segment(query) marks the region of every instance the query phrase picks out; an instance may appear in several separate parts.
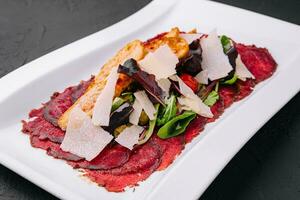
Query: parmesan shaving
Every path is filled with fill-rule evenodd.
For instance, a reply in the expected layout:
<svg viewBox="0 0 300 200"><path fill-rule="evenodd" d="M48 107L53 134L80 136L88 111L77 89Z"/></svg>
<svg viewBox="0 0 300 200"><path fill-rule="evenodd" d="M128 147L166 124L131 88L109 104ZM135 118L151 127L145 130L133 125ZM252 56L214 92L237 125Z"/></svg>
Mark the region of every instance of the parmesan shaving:
<svg viewBox="0 0 300 200"><path fill-rule="evenodd" d="M111 71L109 75L105 86L98 97L95 104L93 112L92 121L94 125L99 126L107 126L109 125L110 115L113 99L113 97L115 93L115 88L118 78L117 67L114 67Z"/></svg>
<svg viewBox="0 0 300 200"><path fill-rule="evenodd" d="M194 93L191 88L189 88L177 75L177 81L178 79L180 91L184 97L179 97L177 98L179 103L182 107L182 109L187 110L191 110L202 116L210 118L214 116L213 115L209 107L203 103L201 99L195 94Z"/></svg>
<svg viewBox="0 0 300 200"><path fill-rule="evenodd" d="M132 150L134 145L138 143L140 134L144 131L144 128L140 126L134 125L131 126L126 128L118 135L118 137L114 140L117 142L121 145L131 150Z"/></svg>
<svg viewBox="0 0 300 200"><path fill-rule="evenodd" d="M194 94L193 90L184 83L180 77L177 77L177 78L179 85L180 91L182 95L190 98L199 98L198 96Z"/></svg>
<svg viewBox="0 0 300 200"><path fill-rule="evenodd" d="M208 84L208 71L206 70L202 70L202 71L198 73L195 77L195 78L199 83L204 84Z"/></svg>
<svg viewBox="0 0 300 200"><path fill-rule="evenodd" d="M177 77L179 77L177 75L173 75L169 77L169 79L177 82L178 81Z"/></svg>
<svg viewBox="0 0 300 200"><path fill-rule="evenodd" d="M155 116L154 115L156 111L155 108L145 92L146 91L137 91L139 92L135 92L134 95L142 107L149 118L151 120L155 119Z"/></svg>
<svg viewBox="0 0 300 200"><path fill-rule="evenodd" d="M133 109L134 109L132 113L131 113L129 117L129 121L131 124L138 125L139 119L143 108L142 107L138 100L136 99L133 104Z"/></svg>
<svg viewBox="0 0 300 200"><path fill-rule="evenodd" d="M110 142L113 138L113 136L100 127L94 126L90 117L77 106L76 106L70 114L69 120L67 126L66 133L61 145L61 149L67 152L70 152L76 155L84 158L88 161L90 161L96 157Z"/></svg>
<svg viewBox="0 0 300 200"><path fill-rule="evenodd" d="M202 54L202 64L201 62L202 69L207 70L208 74L208 78L211 80L214 80L222 78L227 76L229 72L233 69L229 62L228 57L224 54L220 39L218 37L216 30L213 30L207 37L203 37L200 41L201 46L203 51Z"/></svg>
<svg viewBox="0 0 300 200"><path fill-rule="evenodd" d="M168 45L162 45L157 49L153 52L149 52L145 58L143 60L139 61L139 64L143 70L151 74L155 75L155 76L157 80L161 79L165 79L172 75L176 74L176 68L175 70L176 65L179 61L177 57L173 52Z"/></svg>
<svg viewBox="0 0 300 200"><path fill-rule="evenodd" d="M168 95L165 96L169 96L169 92L171 84L170 80L168 79L159 79L161 80L157 80L157 82L160 88Z"/></svg>
<svg viewBox="0 0 300 200"><path fill-rule="evenodd" d="M200 98L194 98L182 97L178 97L177 99L180 105L182 106L181 109L186 110L191 110L200 115L204 117L212 118L213 116L212 112L211 112L210 108L203 103Z"/></svg>
<svg viewBox="0 0 300 200"><path fill-rule="evenodd" d="M238 58L237 56L235 63L236 61L236 69L235 73L240 80L245 81L246 81L246 78L250 78L255 79L254 75L252 74L244 64L241 59L240 55L238 55Z"/></svg>

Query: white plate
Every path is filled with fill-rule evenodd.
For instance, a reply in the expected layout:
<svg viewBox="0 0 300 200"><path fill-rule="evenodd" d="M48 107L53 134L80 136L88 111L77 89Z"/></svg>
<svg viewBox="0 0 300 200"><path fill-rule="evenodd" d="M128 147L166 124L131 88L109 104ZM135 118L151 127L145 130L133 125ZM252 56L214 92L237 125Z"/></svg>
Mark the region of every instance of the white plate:
<svg viewBox="0 0 300 200"><path fill-rule="evenodd" d="M300 71L299 65L300 61L300 30L298 26L247 11L216 3L205 1L191 1L156 0L132 16L106 29L64 47L27 64L2 78L0 82L0 162L17 173L60 198L67 199L112 199L116 200L127 199L197 199L228 162L265 122L271 118L281 107L299 91L300 85L299 77ZM235 104L215 123L208 125L203 133L192 142L168 169L163 172L155 173L134 190L130 189L123 193L111 193L80 177L78 172L74 170L63 161L54 159L46 155L44 151L32 148L28 136L21 133L21 119L26 119L28 111L32 108L39 107L40 103L48 100L50 95L55 91L60 91L69 85L78 83L80 79L87 79L89 75L97 73L99 66L119 48L127 42L136 38L145 39L167 30L174 26L178 26L183 30L188 30L195 27L202 32L208 32L217 27L220 33L229 35L237 41L265 46L270 50L278 64L278 69L272 78L258 85L253 93L247 99Z"/></svg>

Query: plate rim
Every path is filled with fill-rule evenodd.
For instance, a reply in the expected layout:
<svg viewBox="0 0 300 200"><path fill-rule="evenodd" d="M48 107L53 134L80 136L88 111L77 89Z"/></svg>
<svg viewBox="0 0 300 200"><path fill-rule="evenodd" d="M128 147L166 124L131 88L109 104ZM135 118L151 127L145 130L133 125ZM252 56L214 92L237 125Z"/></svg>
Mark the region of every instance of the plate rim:
<svg viewBox="0 0 300 200"><path fill-rule="evenodd" d="M80 47L87 41L91 41L99 37L103 39L106 34L133 21L135 17L138 17L149 12L158 5L161 5L163 1L159 0L155 0L134 14L111 26L68 45L62 47L31 62L4 76L0 79L0 89L4 89L4 92L0 93L0 104L6 100L6 91L10 95L20 87L20 86L4 88L4 85L10 84L20 74L29 73L33 70L37 70L39 76L50 72L55 69L54 67L47 70L39 70L32 67L35 65L41 65L38 63L43 63L49 59L65 53L68 54L72 52L71 49ZM60 188L60 185L51 181L41 174L37 174L31 169L22 163L7 156L0 151L0 163L12 170L16 172L23 177L29 180L38 186L51 193L59 198L72 199L85 199L74 194L65 188ZM275 112L274 109L271 113L266 113L266 116L264 120L259 122L256 126L256 131L299 91L300 86L295 87L293 90L289 90L286 95L285 99L281 99L281 105L276 107ZM290 26L292 26L300 31L300 29L298 25L268 16L239 8L215 2L208 2L212 4L222 4L222 6L227 6L233 9L238 9L244 12L250 12L253 16L253 14L268 18L271 20L275 20ZM168 0L163 3L165 7L164 11L171 9L178 1L172 0ZM175 170L180 165L176 165L177 167L172 168L165 178L159 184L160 186L170 179L169 177L173 174ZM187 156L190 156L196 152L197 144L181 161L188 159ZM148 199L154 198L162 189L156 190L150 194L147 198ZM136 32L140 27L146 25L139 25L136 29L125 33L126 37ZM236 153L230 155L226 162L217 173L218 174ZM190 195L191 199L196 199L201 192L194 192L194 193ZM156 17L153 21L163 15L163 13L158 13ZM300 60L300 52L292 63L296 60ZM30 78L23 81L25 84L30 82ZM242 142L238 150L245 145ZM278 80L278 76L271 79L274 80ZM107 41L108 45L112 41ZM255 134L254 130L251 137ZM210 182L217 176L215 175ZM285 73L291 73L286 70ZM245 139L247 142L250 138ZM153 22L149 21L145 24ZM71 55L68 59L72 59ZM32 176L32 174L36 174L36 176ZM59 68L58 64L57 68Z"/></svg>

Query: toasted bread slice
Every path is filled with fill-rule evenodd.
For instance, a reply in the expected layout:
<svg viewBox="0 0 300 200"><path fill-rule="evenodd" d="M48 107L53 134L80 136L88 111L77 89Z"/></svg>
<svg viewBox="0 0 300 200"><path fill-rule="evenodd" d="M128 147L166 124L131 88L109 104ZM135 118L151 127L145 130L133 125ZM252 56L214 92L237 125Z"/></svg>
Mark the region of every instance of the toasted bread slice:
<svg viewBox="0 0 300 200"><path fill-rule="evenodd" d="M180 30L176 27L174 28L172 28L170 32L163 33L153 38L148 40L149 41L144 42L144 46L147 51L151 52L155 50L162 45L167 44L173 51L177 56L178 58L182 58L186 56L189 50L189 46L187 42L182 38L180 36Z"/></svg>
<svg viewBox="0 0 300 200"><path fill-rule="evenodd" d="M121 64L131 57L138 61L144 58L147 53L153 51L163 44L168 44L169 46L178 57L181 58L187 55L189 48L187 42L179 36L180 32L178 28L174 28L169 32L165 33L158 37L158 36L143 43L138 40L133 41L129 43L123 48L111 59L102 67L99 73L95 78L94 82L90 85L85 94L78 99L73 106L70 107L58 120L58 124L62 130L66 129L67 124L70 111L74 108L74 106L80 104L82 110L91 116L92 114L94 105L99 94L100 94L106 83L107 78L112 68ZM115 96L119 96L129 85L132 81L131 78L124 74L120 74L116 86L115 92Z"/></svg>
<svg viewBox="0 0 300 200"><path fill-rule="evenodd" d="M67 125L68 119L70 112L75 106L75 105L80 104L82 110L91 116L93 108L97 98L101 91L104 87L106 83L107 78L112 68L117 66L122 63L126 60L130 58L135 58L133 59L139 60L143 58L145 54L145 50L143 46L141 41L136 40L129 43L124 47L111 59L102 67L100 71L83 96L78 99L73 106L72 106L59 118L58 123L61 129L65 130ZM124 74L120 74L116 86L115 92L115 96L119 96L122 91L128 87L131 82L131 78Z"/></svg>

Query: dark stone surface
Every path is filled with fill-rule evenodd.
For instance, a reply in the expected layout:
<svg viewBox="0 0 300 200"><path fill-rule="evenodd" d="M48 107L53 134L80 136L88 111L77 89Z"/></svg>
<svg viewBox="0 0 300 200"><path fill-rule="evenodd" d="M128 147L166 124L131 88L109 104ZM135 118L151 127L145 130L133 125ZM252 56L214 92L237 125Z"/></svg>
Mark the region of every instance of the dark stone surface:
<svg viewBox="0 0 300 200"><path fill-rule="evenodd" d="M111 1L105 0L0 0L0 77L22 65L55 49L106 27L126 17L147 4L150 0L117 0ZM278 199L300 199L300 94L298 94L257 133L231 161L202 196L200 200L247 199L265 199L269 200ZM217 0L225 3L262 13L295 23L300 24L300 0L265 0L261 1L257 0L250 1L246 0ZM52 195L39 188L8 169L0 165L0 200L9 199L56 199Z"/></svg>
<svg viewBox="0 0 300 200"><path fill-rule="evenodd" d="M147 4L151 0L131 0L129 1L119 0L31 0L0 0L0 77L22 65L30 61L56 49L90 34L98 31L121 20L137 11Z"/></svg>

